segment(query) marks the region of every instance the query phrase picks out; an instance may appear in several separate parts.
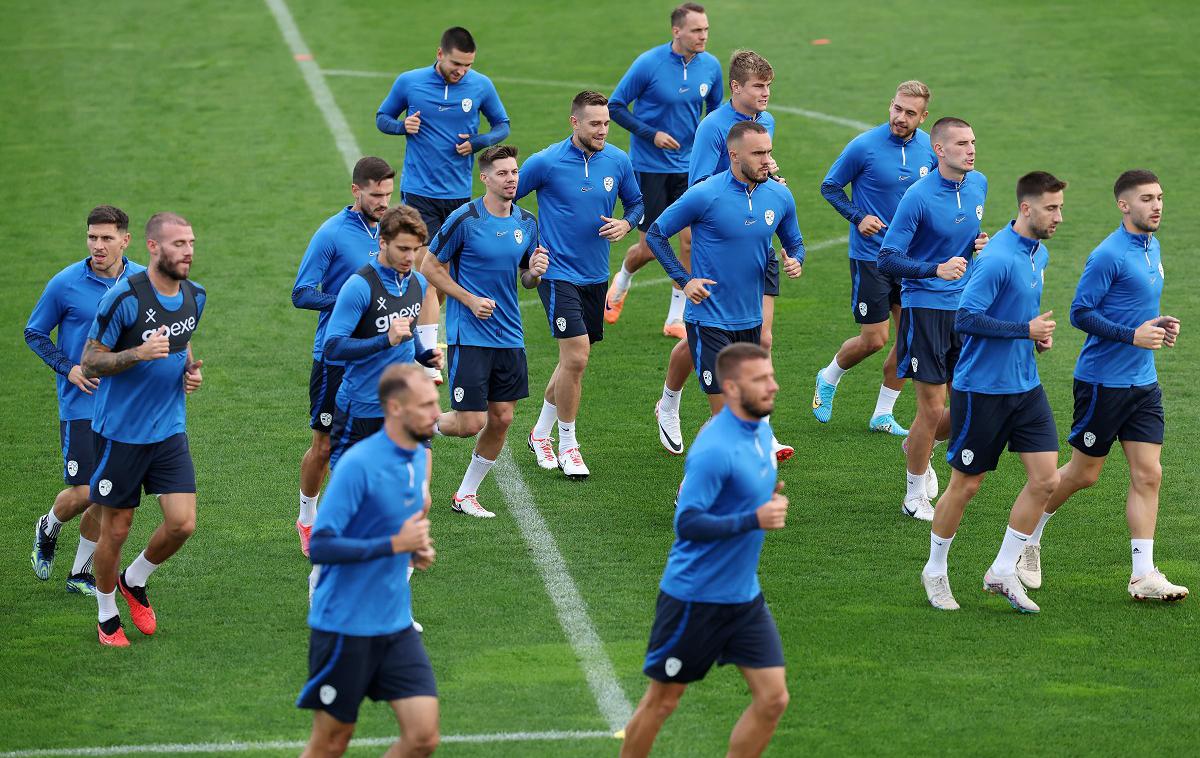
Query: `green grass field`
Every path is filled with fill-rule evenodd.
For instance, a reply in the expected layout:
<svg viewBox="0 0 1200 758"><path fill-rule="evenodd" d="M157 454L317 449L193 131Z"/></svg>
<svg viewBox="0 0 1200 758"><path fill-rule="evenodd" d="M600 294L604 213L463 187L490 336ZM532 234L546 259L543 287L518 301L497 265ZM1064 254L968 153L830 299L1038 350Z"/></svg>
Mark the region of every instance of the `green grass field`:
<svg viewBox="0 0 1200 758"><path fill-rule="evenodd" d="M0 92L10 104L0 129L0 244L8 272L0 307L5 392L0 397L0 592L1 752L146 744L292 741L306 739L311 718L292 704L307 675L306 580L294 530L299 458L307 446L307 380L314 318L288 300L297 264L313 230L349 199L348 171L267 6L258 2L111 3L27 6L0 27ZM1198 600L1168 607L1134 604L1125 593L1130 552L1123 514L1127 472L1117 451L1098 486L1072 500L1046 529L1041 616L1021 617L978 588L1023 477L1016 458L1006 458L968 511L950 559L961 612L941 615L928 608L919 582L929 528L899 515L904 463L897 442L864 430L879 383L879 355L843 379L832 424L819 426L809 411L813 375L851 332L845 247L832 243L811 253L802 280L785 284L775 322L775 362L782 386L773 424L798 455L779 469L793 503L787 530L769 535L760 574L785 643L792 701L768 754L1194 755L1200 657ZM1168 414L1157 562L1174 581L1198 587L1200 391L1193 379L1200 362L1200 302L1189 258L1199 235L1200 179L1194 169L1200 106L1187 89L1200 65L1193 37L1200 14L1191 2L829 5L759 1L712 4L710 50L724 61L735 47L752 46L775 64L774 104L878 124L897 81L920 77L934 90L930 121L951 113L973 122L991 191L983 228L994 232L1010 219L1016 177L1042 168L1069 180L1064 223L1052 242L1045 301L1060 320L1055 349L1039 362L1063 438L1070 425L1071 373L1082 337L1066 323L1070 300L1087 252L1119 223L1109 188L1122 169L1144 166L1159 172L1167 197L1161 237L1168 280L1163 306L1190 330L1157 360ZM189 401L189 429L199 480L199 530L151 582L161 631L121 652L97 647L94 601L63 592L77 527L65 526L53 580L39 583L29 569L30 528L62 485L51 373L22 343L20 331L47 278L84 255L84 217L98 203L121 205L134 218L133 256L146 260L139 227L153 211L174 209L192 220L198 241L193 275L210 293L194 352L205 361L206 386ZM524 292L532 400L521 403L509 442L520 472L563 555L628 700L635 704L645 685L641 667L683 463L658 447L652 413L670 345L659 333L668 293L664 283L633 290L622 318L593 353L578 430L593 476L583 484L539 471L522 443L557 355L535 295ZM454 516L446 505L469 457L469 441L438 439L433 487L437 566L413 580L416 612L439 680L444 735L607 730L494 472L480 496L500 516L489 523ZM333 4L292 0L294 19L322 69L380 73L326 78L363 151L400 163L403 141L376 132L373 115L396 72L431 63L441 29L462 22L479 40L478 69L495 78L523 156L565 136L573 82L611 89L637 53L668 39L667 5L454 3ZM824 172L855 130L777 109L776 156L797 199L801 227L811 248L846 235L846 226L817 192ZM736 670L719 669L691 691L656 743L659 756L718 755L749 694ZM615 755L615 739L583 737L551 742L445 743L446 755ZM396 731L387 707L364 705L357 735L386 738ZM161 517L148 498L124 553L131 561ZM708 412L694 383L685 391L685 432L692 435ZM240 755L285 755L298 750L260 746ZM906 389L896 415L911 420L913 395ZM612 142L625 148L628 135L614 125ZM653 265L637 281L662 278Z"/></svg>

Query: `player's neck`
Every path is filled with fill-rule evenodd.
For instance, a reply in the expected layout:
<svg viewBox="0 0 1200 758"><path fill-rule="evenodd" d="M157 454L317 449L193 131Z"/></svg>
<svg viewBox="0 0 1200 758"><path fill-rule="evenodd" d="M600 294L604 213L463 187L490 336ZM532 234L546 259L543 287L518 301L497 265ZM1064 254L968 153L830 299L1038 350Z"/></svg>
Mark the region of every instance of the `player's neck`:
<svg viewBox="0 0 1200 758"><path fill-rule="evenodd" d="M737 164L737 166L732 169L733 178L745 185L747 193L752 193L757 187L759 183L748 178L742 173L741 164Z"/></svg>
<svg viewBox="0 0 1200 758"><path fill-rule="evenodd" d="M757 423L761 421L761 417L755 416L749 413L742 407L739 404L727 402L726 406L734 417L746 423Z"/></svg>
<svg viewBox="0 0 1200 758"><path fill-rule="evenodd" d="M696 54L686 52L682 44L679 40L673 40L671 47L672 52L682 57L685 63L690 63Z"/></svg>
<svg viewBox="0 0 1200 758"><path fill-rule="evenodd" d="M118 279L123 274L125 266L125 257L123 253L108 270L101 271L96 269L89 260L89 267L94 275L100 278L107 279Z"/></svg>
<svg viewBox="0 0 1200 758"><path fill-rule="evenodd" d="M178 294L180 290L180 281L159 272L157 265L153 264L147 270L148 277L155 291L159 294L166 296L172 297Z"/></svg>
<svg viewBox="0 0 1200 758"><path fill-rule="evenodd" d="M364 223L370 228L373 228L378 225L378 221L370 218L362 212L360 204L356 202L351 209L354 213L358 214Z"/></svg>
<svg viewBox="0 0 1200 758"><path fill-rule="evenodd" d="M392 417L385 418L384 426L385 432L390 440L397 446L407 450L413 450L417 447L418 442L405 428L398 418Z"/></svg>
<svg viewBox="0 0 1200 758"><path fill-rule="evenodd" d="M571 144L581 151L585 156L589 157L595 153L595 151L591 150L584 146L577 135L573 133L571 139Z"/></svg>
<svg viewBox="0 0 1200 758"><path fill-rule="evenodd" d="M483 205L490 215L500 217L507 217L512 215L512 201L495 196L490 193L486 193L483 198Z"/></svg>
<svg viewBox="0 0 1200 758"><path fill-rule="evenodd" d="M730 100L731 106L736 112L753 120L757 120L758 116L760 112L756 110L751 106L744 107L739 105L736 99L732 98Z"/></svg>
<svg viewBox="0 0 1200 758"><path fill-rule="evenodd" d="M953 182L960 183L963 181L966 172L954 170L943 162L939 162L938 170L942 177Z"/></svg>
<svg viewBox="0 0 1200 758"><path fill-rule="evenodd" d="M1152 236L1153 233L1140 228L1135 225L1130 217L1128 216L1123 218L1122 225L1127 232L1132 235L1141 235Z"/></svg>

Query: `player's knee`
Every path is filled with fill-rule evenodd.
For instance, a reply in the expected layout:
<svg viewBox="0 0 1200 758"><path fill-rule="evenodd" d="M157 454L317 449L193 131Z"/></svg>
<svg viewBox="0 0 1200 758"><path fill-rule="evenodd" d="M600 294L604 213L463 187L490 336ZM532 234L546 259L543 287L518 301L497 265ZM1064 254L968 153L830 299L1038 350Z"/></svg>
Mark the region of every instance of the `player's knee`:
<svg viewBox="0 0 1200 758"><path fill-rule="evenodd" d="M1029 486L1034 493L1041 497L1047 498L1057 489L1060 484L1061 479L1057 469L1049 475L1033 477L1029 478Z"/></svg>
<svg viewBox="0 0 1200 758"><path fill-rule="evenodd" d="M1068 468L1066 473L1059 478L1063 483L1069 486L1072 492L1092 487L1098 481L1101 469L1093 467L1085 467L1087 468L1074 469Z"/></svg>
<svg viewBox="0 0 1200 758"><path fill-rule="evenodd" d="M873 353L877 352L883 349L887 342L887 333L874 330L866 330L859 336L863 347Z"/></svg>
<svg viewBox="0 0 1200 758"><path fill-rule="evenodd" d="M323 755L335 758L344 754L348 749L353 730L345 730L339 729L333 731L326 735L320 746Z"/></svg>
<svg viewBox="0 0 1200 758"><path fill-rule="evenodd" d="M107 540L122 544L126 541L131 527L131 523L124 520L110 519L102 521L102 534Z"/></svg>
<svg viewBox="0 0 1200 758"><path fill-rule="evenodd" d="M659 721L665 720L675 711L679 704L680 700L680 694L675 692L663 692L656 697L648 704L654 718Z"/></svg>
<svg viewBox="0 0 1200 758"><path fill-rule="evenodd" d="M324 462L328 462L331 454L331 444L330 435L314 435L311 451L318 461Z"/></svg>
<svg viewBox="0 0 1200 758"><path fill-rule="evenodd" d="M589 357L588 351L575 351L563 356L559 364L560 370L571 375L582 376L588 363Z"/></svg>
<svg viewBox="0 0 1200 758"><path fill-rule="evenodd" d="M431 726L427 728L421 728L414 730L410 733L405 735L405 740L416 755L427 756L432 754L438 746L440 741L440 736L436 728Z"/></svg>
<svg viewBox="0 0 1200 758"><path fill-rule="evenodd" d="M513 408L510 404L503 407L489 409L487 416L487 423L498 428L506 428L511 425L513 418Z"/></svg>
<svg viewBox="0 0 1200 758"><path fill-rule="evenodd" d="M958 480L958 487L968 500L976 495L980 488L982 481L982 477L964 477Z"/></svg>
<svg viewBox="0 0 1200 758"><path fill-rule="evenodd" d="M767 351L771 351L773 340L773 334L771 330L767 329L763 329L760 336L760 346Z"/></svg>
<svg viewBox="0 0 1200 758"><path fill-rule="evenodd" d="M1161 464L1157 463L1138 465L1131 473L1131 483L1134 488L1140 490L1157 490L1160 486L1162 475Z"/></svg>
<svg viewBox="0 0 1200 758"><path fill-rule="evenodd" d="M772 720L778 720L782 715L786 709L790 701L790 695L786 688L781 688L763 696L759 701L759 706L765 716Z"/></svg>
<svg viewBox="0 0 1200 758"><path fill-rule="evenodd" d="M482 413L472 413L470 414L459 414L458 418L459 436L468 437L478 434L483 428L488 416Z"/></svg>

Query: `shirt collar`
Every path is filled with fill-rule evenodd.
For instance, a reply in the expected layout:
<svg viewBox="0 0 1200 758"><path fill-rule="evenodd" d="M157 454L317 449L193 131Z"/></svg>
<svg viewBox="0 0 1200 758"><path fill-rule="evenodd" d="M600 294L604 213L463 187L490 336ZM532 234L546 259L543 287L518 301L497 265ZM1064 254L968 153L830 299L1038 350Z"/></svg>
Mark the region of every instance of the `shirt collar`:
<svg viewBox="0 0 1200 758"><path fill-rule="evenodd" d="M128 273L128 269L130 262L127 256L122 255L122 267L121 274L114 278L108 278L99 276L92 270L91 263L91 257L90 255L83 260L85 275L86 277L102 283L118 281Z"/></svg>
<svg viewBox="0 0 1200 758"><path fill-rule="evenodd" d="M1010 221L1005 230L1009 232L1019 241L1022 248L1028 248L1027 252L1031 252L1037 249L1041 244L1041 240L1026 237L1015 230L1015 219Z"/></svg>
<svg viewBox="0 0 1200 758"><path fill-rule="evenodd" d="M726 415L731 422L738 428L752 435L756 432L762 422L760 421L747 421L740 418L733 413L728 406L725 406L720 414Z"/></svg>
<svg viewBox="0 0 1200 758"><path fill-rule="evenodd" d="M1118 231L1124 235L1130 244L1135 244L1144 249L1148 249L1153 240L1153 233L1132 233L1128 231L1122 222L1118 227Z"/></svg>

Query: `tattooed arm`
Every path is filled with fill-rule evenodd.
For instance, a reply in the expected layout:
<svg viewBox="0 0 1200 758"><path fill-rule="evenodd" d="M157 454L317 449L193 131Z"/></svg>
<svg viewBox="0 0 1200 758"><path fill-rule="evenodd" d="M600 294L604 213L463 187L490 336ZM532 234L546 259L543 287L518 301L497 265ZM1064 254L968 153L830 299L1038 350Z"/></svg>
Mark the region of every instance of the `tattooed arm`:
<svg viewBox="0 0 1200 758"><path fill-rule="evenodd" d="M166 327L162 327L141 345L115 353L107 346L95 339L89 339L86 343L81 363L84 374L88 377L110 376L123 372L138 362L166 357L169 353L169 339L166 334Z"/></svg>

